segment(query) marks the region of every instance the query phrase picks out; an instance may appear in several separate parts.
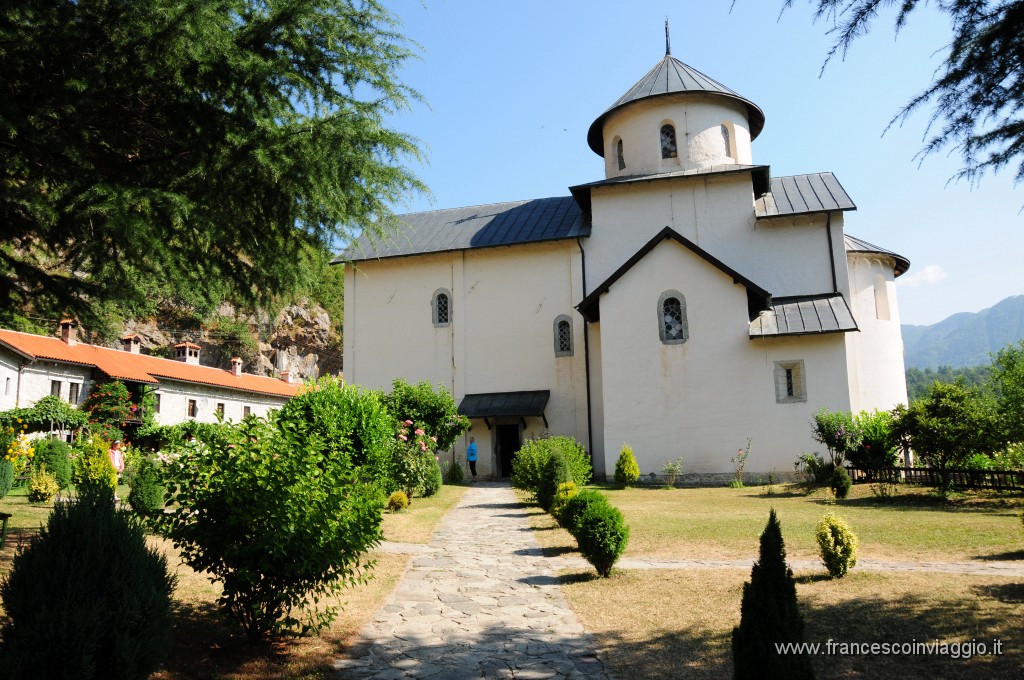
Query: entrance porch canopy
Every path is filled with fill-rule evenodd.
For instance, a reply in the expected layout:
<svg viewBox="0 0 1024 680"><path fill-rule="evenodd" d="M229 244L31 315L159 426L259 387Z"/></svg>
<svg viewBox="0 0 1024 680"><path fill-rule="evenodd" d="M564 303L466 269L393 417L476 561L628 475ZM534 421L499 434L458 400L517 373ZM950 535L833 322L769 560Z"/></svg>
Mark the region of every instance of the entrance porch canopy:
<svg viewBox="0 0 1024 680"><path fill-rule="evenodd" d="M547 429L548 425L544 411L550 396L550 390L538 390L536 391L500 392L490 393L466 394L458 408L459 414L472 418L483 418L487 427L491 428L489 418L513 417L522 419L526 417L541 417Z"/></svg>

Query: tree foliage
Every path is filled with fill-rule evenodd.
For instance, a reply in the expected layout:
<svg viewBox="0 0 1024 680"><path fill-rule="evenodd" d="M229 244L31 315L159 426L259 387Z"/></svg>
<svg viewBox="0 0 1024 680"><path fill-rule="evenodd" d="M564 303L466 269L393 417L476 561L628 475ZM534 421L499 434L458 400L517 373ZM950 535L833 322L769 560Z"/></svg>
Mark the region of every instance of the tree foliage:
<svg viewBox="0 0 1024 680"><path fill-rule="evenodd" d="M1024 442L1024 339L1015 345L1009 345L994 355L991 368L992 381L997 397L997 402L1004 438L1011 442Z"/></svg>
<svg viewBox="0 0 1024 680"><path fill-rule="evenodd" d="M990 366L968 366L955 368L945 365L936 370L929 367L923 369L914 367L908 368L906 374L908 397L910 404L926 395L934 382L954 383L958 381L967 386L983 386L987 384L990 378Z"/></svg>
<svg viewBox="0 0 1024 680"><path fill-rule="evenodd" d="M925 145L919 154L924 155L943 150L959 153L964 164L956 176L975 182L988 170L996 171L1016 163L1015 181L1024 180L1024 85L1024 71L1020 57L1024 49L1024 0L940 0L930 3L926 0L809 0L816 7L814 19L830 21L835 42L825 63L836 56L845 57L855 40L869 32L880 11L894 8L896 32L905 26L914 10L929 4L949 17L952 37L946 47L945 59L933 82L909 101L890 124L904 121L914 112L931 104L932 108ZM795 0L784 0L783 8L791 7Z"/></svg>
<svg viewBox="0 0 1024 680"><path fill-rule="evenodd" d="M203 302L229 291L234 299L259 303L301 287L306 270L293 262L300 252L320 252L360 229L382 236L394 218L389 207L423 186L402 164L418 154L413 140L384 126L385 118L418 97L396 75L413 53L407 40L395 31L396 19L377 0L207 0L158 0L140 3L127 0L11 0L0 7L0 233L0 308L18 308L28 304L73 312L87 323L102 312L102 301L114 299L127 306L147 304L147 282L160 281Z"/></svg>
<svg viewBox="0 0 1024 680"><path fill-rule="evenodd" d="M438 385L436 391L427 380L412 384L400 378L393 381L391 393L385 397L389 409L394 416L400 420L412 420L415 426L423 428L428 436L437 437L436 449L440 451L449 451L457 439L469 429L470 422L467 417L459 414L453 396L442 386Z"/></svg>

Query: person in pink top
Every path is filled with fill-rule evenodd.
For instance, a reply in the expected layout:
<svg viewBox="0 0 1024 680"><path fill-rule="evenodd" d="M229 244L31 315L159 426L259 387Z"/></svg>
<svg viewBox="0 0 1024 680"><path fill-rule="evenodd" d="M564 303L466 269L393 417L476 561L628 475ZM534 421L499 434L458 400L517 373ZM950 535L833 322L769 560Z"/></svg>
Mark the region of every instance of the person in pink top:
<svg viewBox="0 0 1024 680"><path fill-rule="evenodd" d="M119 476L123 473L125 468L124 455L120 448L121 440L115 440L112 444L109 450L110 461Z"/></svg>

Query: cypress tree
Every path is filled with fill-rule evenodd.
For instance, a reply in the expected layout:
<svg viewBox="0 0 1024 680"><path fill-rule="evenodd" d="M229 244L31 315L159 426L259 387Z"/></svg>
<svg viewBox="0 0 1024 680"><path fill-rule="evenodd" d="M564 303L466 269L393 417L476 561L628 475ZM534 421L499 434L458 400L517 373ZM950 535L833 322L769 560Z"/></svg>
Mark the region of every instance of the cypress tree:
<svg viewBox="0 0 1024 680"><path fill-rule="evenodd" d="M733 629L732 642L735 680L800 680L814 678L814 673L808 655L793 652L782 654L776 650L776 643L802 643L804 630L803 619L798 606L792 570L787 566L785 548L777 515L772 508L766 528L761 535L759 559L753 566L750 581L744 584L741 606L741 622Z"/></svg>

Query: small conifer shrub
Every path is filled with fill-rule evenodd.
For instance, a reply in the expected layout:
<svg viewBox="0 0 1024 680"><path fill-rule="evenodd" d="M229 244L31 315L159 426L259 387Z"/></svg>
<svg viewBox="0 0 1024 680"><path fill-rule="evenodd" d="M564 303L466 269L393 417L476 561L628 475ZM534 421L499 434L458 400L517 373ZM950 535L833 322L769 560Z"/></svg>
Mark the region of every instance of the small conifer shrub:
<svg viewBox="0 0 1024 680"><path fill-rule="evenodd" d="M584 489L568 499L562 509L558 519L562 527L576 537L582 526L582 519L589 507L597 504L608 505L608 501L604 495L597 491L589 489Z"/></svg>
<svg viewBox="0 0 1024 680"><path fill-rule="evenodd" d="M461 463L455 461L451 461L448 466L446 472L446 477L445 481L450 485L455 485L463 483L464 479L464 472Z"/></svg>
<svg viewBox="0 0 1024 680"><path fill-rule="evenodd" d="M826 568L832 578L841 578L852 568L856 565L859 543L858 539L846 522L831 512L827 512L817 526L816 531L816 537L819 548L819 553Z"/></svg>
<svg viewBox="0 0 1024 680"><path fill-rule="evenodd" d="M555 495L560 485L569 481L573 481L572 473L567 460L561 452L556 450L552 454L544 466L537 492L537 499L540 506L547 512L551 512Z"/></svg>
<svg viewBox="0 0 1024 680"><path fill-rule="evenodd" d="M59 493L60 488L55 477L47 472L45 464L43 464L32 475L29 486L28 501L31 503L38 503L45 504L50 503L55 496Z"/></svg>
<svg viewBox="0 0 1024 680"><path fill-rule="evenodd" d="M443 478L440 465L435 460L434 464L427 463L429 466L423 478L422 493L422 497L430 497L437 494L440 489L443 485Z"/></svg>
<svg viewBox="0 0 1024 680"><path fill-rule="evenodd" d="M559 485L552 502L551 515L562 525L561 514L568 500L579 493L576 483L570 480Z"/></svg>
<svg viewBox="0 0 1024 680"><path fill-rule="evenodd" d="M614 478L619 485L626 487L635 483L639 478L640 474L640 470L632 450L630 446L626 443L621 450L615 467Z"/></svg>
<svg viewBox="0 0 1024 680"><path fill-rule="evenodd" d="M766 527L761 535L759 559L753 566L750 581L744 584L741 605L741 622L732 632L732 649L734 665L734 679L739 680L804 680L815 677L807 654L780 654L776 649L776 643L802 643L804 639L804 625L797 601L795 583L792 573L786 562L785 548L777 515L772 508Z"/></svg>
<svg viewBox="0 0 1024 680"><path fill-rule="evenodd" d="M79 453L74 467L72 479L74 484L79 491L86 489L95 489L98 493L106 489L112 495L116 493L117 485L117 473L110 461L109 453L110 443L97 435L88 439L77 441L75 447Z"/></svg>
<svg viewBox="0 0 1024 680"><path fill-rule="evenodd" d="M141 456L135 465L131 481L131 487L128 497L129 506L137 513L145 517L156 510L162 509L164 505L164 489L159 480L159 474L155 462L148 456Z"/></svg>
<svg viewBox="0 0 1024 680"><path fill-rule="evenodd" d="M831 481L831 487L837 499L845 499L847 496L852 486L852 481L845 467L840 465L835 467Z"/></svg>
<svg viewBox="0 0 1024 680"><path fill-rule="evenodd" d="M81 492L76 503L57 503L46 524L25 549L15 555L10 572L0 587L0 593L7 618L1 630L0 665L12 678L101 678L113 680L143 680L159 668L169 648L171 632L171 600L175 579L169 574L166 557L146 545L144 529L133 514L115 508L112 494L99 487Z"/></svg>
<svg viewBox="0 0 1024 680"><path fill-rule="evenodd" d="M409 507L409 499L405 492L401 491L395 491L389 496L386 506L389 511L396 512L403 510Z"/></svg>
<svg viewBox="0 0 1024 680"><path fill-rule="evenodd" d="M590 505L584 513L580 521L580 527L576 534L580 550L584 558L593 565L599 575L606 578L610 576L612 568L627 547L629 536L629 530L620 511L608 504L595 503Z"/></svg>
<svg viewBox="0 0 1024 680"><path fill-rule="evenodd" d="M10 492L14 485L15 475L14 467L11 461L0 459L0 498L3 498Z"/></svg>
<svg viewBox="0 0 1024 680"><path fill-rule="evenodd" d="M39 441L35 447L34 463L37 467L45 465L48 472L54 476L60 488L65 490L71 483L72 469L71 448L67 443L59 439L47 438Z"/></svg>

